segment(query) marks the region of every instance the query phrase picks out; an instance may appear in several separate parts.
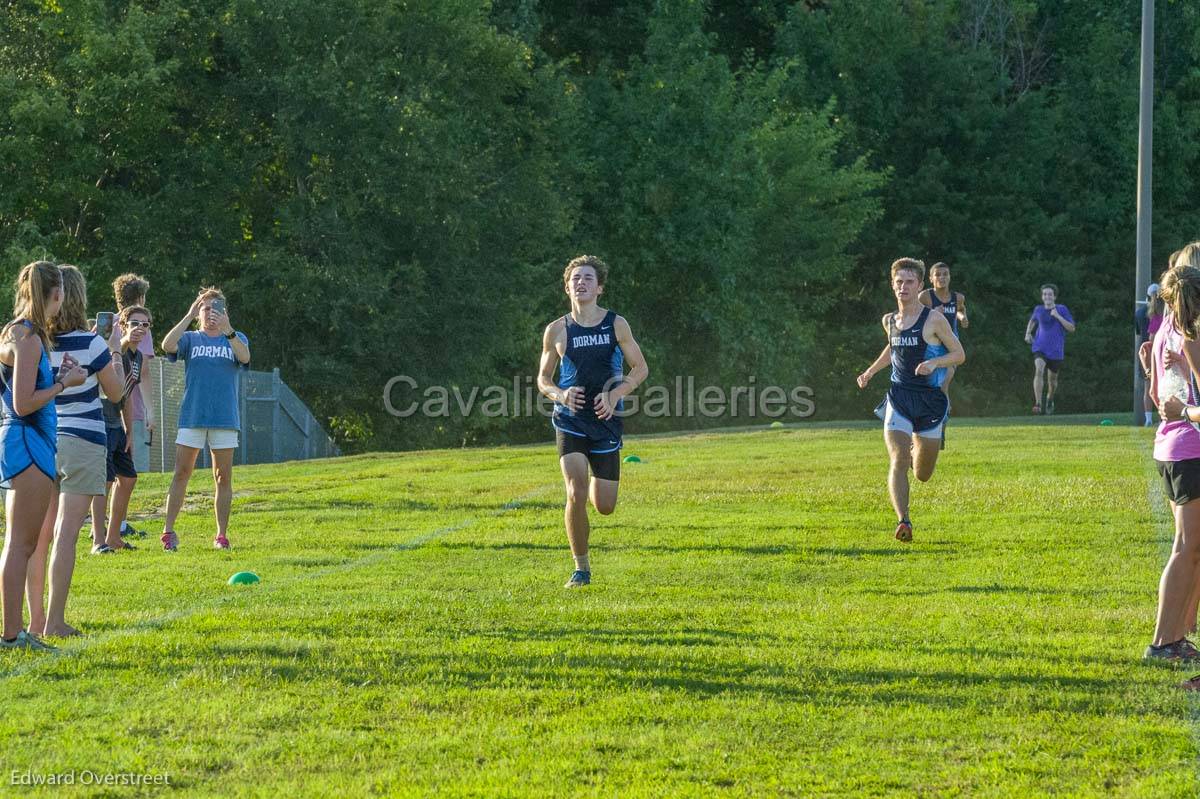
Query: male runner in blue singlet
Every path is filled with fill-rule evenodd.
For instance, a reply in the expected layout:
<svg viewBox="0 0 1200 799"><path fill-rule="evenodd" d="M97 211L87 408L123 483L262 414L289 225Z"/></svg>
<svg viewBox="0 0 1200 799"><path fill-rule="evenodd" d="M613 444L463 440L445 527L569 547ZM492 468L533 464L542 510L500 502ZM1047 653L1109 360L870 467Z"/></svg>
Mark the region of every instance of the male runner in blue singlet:
<svg viewBox="0 0 1200 799"><path fill-rule="evenodd" d="M959 336L959 330L969 328L965 296L960 292L955 291L950 288L951 279L949 266L943 262L937 262L930 268L929 275L932 287L921 292L918 298L919 302L923 305L942 312L950 324L955 336ZM942 389L948 395L949 386L956 372L956 367L950 366L946 368Z"/></svg>
<svg viewBox="0 0 1200 799"><path fill-rule="evenodd" d="M941 429L948 411L948 400L941 387L946 367L962 364L966 356L945 315L922 305L918 298L924 275L924 263L916 259L900 258L891 265L892 287L898 303L898 312L886 314L881 321L888 341L879 357L857 379L859 388L865 388L873 376L890 362L892 369L891 386L877 413L882 413L890 458L889 493L899 521L894 536L903 543L912 541L912 525L909 516L909 488L908 469L912 468L918 480L925 482L932 478L940 448Z"/></svg>
<svg viewBox="0 0 1200 799"><path fill-rule="evenodd" d="M546 326L537 385L540 391L555 402L553 418L560 464L566 487L565 525L574 560L574 571L565 587L576 588L590 584L588 497L599 514L612 514L617 500L623 428L621 416L622 400L648 377L648 368L626 320L614 312L597 306L608 274L608 266L597 257L584 255L569 261L564 273L565 291L571 301L571 312ZM629 363L629 374L623 374L624 363ZM553 380L556 366L560 374L557 381Z"/></svg>

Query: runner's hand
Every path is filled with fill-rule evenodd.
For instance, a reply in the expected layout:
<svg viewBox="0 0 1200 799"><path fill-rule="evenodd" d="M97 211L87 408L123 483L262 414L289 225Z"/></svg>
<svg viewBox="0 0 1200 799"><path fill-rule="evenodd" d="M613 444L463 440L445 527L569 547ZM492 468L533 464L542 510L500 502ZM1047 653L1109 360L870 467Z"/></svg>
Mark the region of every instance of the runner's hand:
<svg viewBox="0 0 1200 799"><path fill-rule="evenodd" d="M615 415L617 401L613 401L608 392L602 392L594 399L594 405L597 416L604 421L610 419Z"/></svg>
<svg viewBox="0 0 1200 799"><path fill-rule="evenodd" d="M921 362L916 368L915 371L916 375L925 376L931 375L938 367L930 360Z"/></svg>
<svg viewBox="0 0 1200 799"><path fill-rule="evenodd" d="M1165 368L1172 368L1175 364L1183 361L1184 357L1182 352L1175 352L1165 348L1164 352L1163 363Z"/></svg>
<svg viewBox="0 0 1200 799"><path fill-rule="evenodd" d="M859 389L865 389L869 383L873 376L869 371L865 371L857 377L856 381Z"/></svg>
<svg viewBox="0 0 1200 799"><path fill-rule="evenodd" d="M584 392L582 387L574 386L566 390L563 394L561 400L561 404L573 411L581 410L584 406L585 401Z"/></svg>
<svg viewBox="0 0 1200 799"><path fill-rule="evenodd" d="M1032 334L1027 333L1024 339L1027 344L1031 344L1033 343L1033 339Z"/></svg>

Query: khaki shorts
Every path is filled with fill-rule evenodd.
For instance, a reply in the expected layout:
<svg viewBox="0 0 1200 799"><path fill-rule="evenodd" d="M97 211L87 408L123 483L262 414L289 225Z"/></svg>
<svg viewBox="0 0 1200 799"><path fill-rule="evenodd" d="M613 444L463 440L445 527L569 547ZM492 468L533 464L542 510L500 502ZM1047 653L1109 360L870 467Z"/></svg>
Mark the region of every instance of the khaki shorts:
<svg viewBox="0 0 1200 799"><path fill-rule="evenodd" d="M106 447L93 443L72 435L58 435L57 443L56 468L60 493L87 496L103 496L106 492Z"/></svg>

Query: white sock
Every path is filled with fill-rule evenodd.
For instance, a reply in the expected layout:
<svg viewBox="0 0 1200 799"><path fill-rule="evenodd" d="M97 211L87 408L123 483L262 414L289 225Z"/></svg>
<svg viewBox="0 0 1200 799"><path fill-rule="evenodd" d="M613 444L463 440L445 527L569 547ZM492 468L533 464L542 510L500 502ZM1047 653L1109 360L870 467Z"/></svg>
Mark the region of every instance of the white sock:
<svg viewBox="0 0 1200 799"><path fill-rule="evenodd" d="M577 555L573 556L576 570L583 571L590 571L589 555L585 554L583 555Z"/></svg>
<svg viewBox="0 0 1200 799"><path fill-rule="evenodd" d="M128 530L128 526L127 521L122 521L120 529L123 533L124 532Z"/></svg>

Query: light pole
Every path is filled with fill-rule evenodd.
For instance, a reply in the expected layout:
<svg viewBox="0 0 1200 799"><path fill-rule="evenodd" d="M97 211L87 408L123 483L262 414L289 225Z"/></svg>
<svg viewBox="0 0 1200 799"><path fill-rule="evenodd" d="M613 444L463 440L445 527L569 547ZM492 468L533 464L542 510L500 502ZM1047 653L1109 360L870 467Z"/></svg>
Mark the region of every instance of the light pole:
<svg viewBox="0 0 1200 799"><path fill-rule="evenodd" d="M1137 179L1138 183L1137 206L1136 265L1134 311L1136 315L1139 301L1144 301L1150 278L1152 204L1152 185L1154 50L1154 0L1142 0L1142 11L1138 159ZM1144 424L1143 398L1145 391L1143 375L1137 353L1139 333L1134 333L1134 425Z"/></svg>

